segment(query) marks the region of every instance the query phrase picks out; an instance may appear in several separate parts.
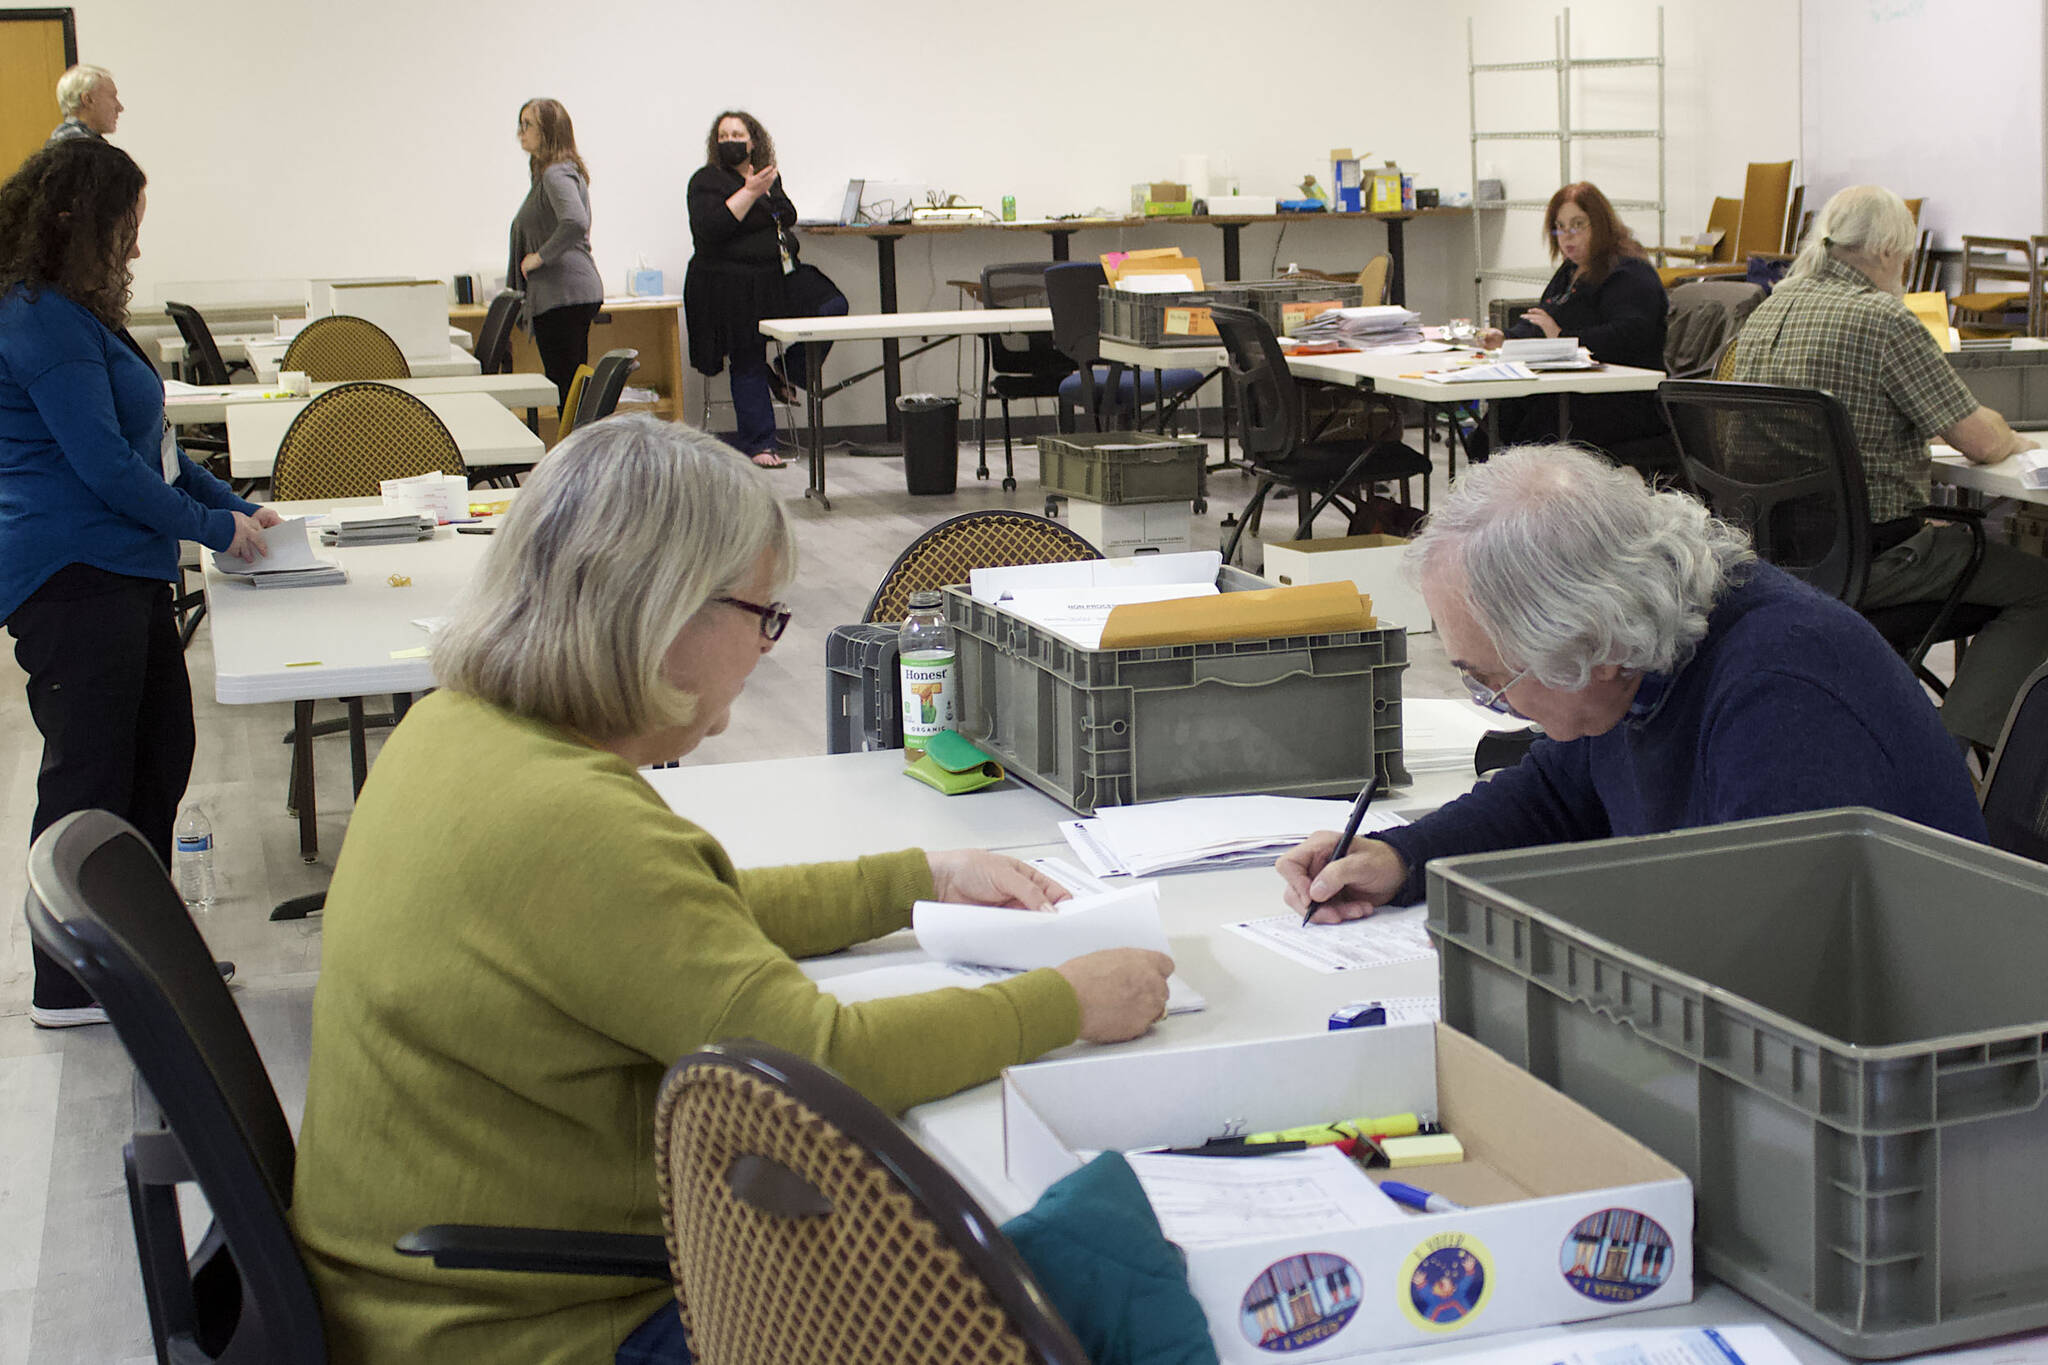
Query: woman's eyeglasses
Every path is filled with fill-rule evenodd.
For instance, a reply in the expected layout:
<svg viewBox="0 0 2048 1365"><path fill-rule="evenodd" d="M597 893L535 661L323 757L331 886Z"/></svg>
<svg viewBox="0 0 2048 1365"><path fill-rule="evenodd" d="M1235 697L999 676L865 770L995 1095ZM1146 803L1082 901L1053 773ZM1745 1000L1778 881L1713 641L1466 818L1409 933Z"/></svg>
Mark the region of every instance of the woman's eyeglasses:
<svg viewBox="0 0 2048 1365"><path fill-rule="evenodd" d="M754 615L759 619L759 625L762 636L771 643L779 640L785 631L792 617L792 611L786 604L779 602L763 605L730 596L720 596L712 599L716 602L732 606Z"/></svg>
<svg viewBox="0 0 2048 1365"><path fill-rule="evenodd" d="M1552 230L1552 236L1559 238L1575 237L1586 235L1590 230L1590 222L1573 225L1555 225Z"/></svg>

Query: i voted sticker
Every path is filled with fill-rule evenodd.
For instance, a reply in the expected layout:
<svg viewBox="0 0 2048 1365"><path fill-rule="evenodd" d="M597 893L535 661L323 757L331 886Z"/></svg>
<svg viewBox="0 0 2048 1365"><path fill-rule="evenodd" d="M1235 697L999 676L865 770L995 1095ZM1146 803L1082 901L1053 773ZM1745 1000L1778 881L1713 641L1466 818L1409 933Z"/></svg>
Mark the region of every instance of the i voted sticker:
<svg viewBox="0 0 2048 1365"><path fill-rule="evenodd" d="M1584 1297L1610 1303L1632 1303L1660 1289L1670 1277L1673 1261L1673 1240L1657 1221L1642 1212L1616 1207L1592 1215L1575 1224L1561 1246L1560 1267L1569 1286Z"/></svg>
<svg viewBox="0 0 2048 1365"><path fill-rule="evenodd" d="M1289 1257L1266 1268L1250 1285L1241 1299L1239 1326L1246 1339L1260 1349L1275 1352L1299 1351L1324 1343L1341 1330L1358 1311L1362 1287L1361 1277L1350 1261L1333 1254L1310 1252Z"/></svg>
<svg viewBox="0 0 2048 1365"><path fill-rule="evenodd" d="M1495 1279L1491 1257L1482 1244L1468 1234L1450 1232L1427 1239L1405 1258L1399 1296L1404 1315L1417 1326L1436 1333L1461 1329L1482 1311L1491 1296Z"/></svg>

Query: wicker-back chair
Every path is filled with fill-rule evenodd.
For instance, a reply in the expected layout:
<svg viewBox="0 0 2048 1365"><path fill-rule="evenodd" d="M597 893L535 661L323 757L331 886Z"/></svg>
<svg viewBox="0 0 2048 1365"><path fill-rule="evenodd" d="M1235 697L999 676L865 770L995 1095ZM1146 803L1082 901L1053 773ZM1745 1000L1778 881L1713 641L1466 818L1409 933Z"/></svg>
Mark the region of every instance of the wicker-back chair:
<svg viewBox="0 0 2048 1365"><path fill-rule="evenodd" d="M657 1178L677 1296L694 1357L705 1365L801 1365L812 1362L871 1361L939 1365L1082 1365L1087 1357L1012 1244L952 1176L875 1105L822 1067L765 1045L734 1041L701 1049L679 1061L666 1078L656 1110Z"/></svg>
<svg viewBox="0 0 2048 1365"><path fill-rule="evenodd" d="M947 519L923 533L899 555L872 596L862 619L868 623L898 623L907 615L909 596L915 592L966 582L971 569L1101 559L1101 552L1076 532L1054 520L1036 514L1007 510L982 510Z"/></svg>
<svg viewBox="0 0 2048 1365"><path fill-rule="evenodd" d="M314 383L411 378L409 366L399 345L376 324L354 316L335 315L312 320L299 332L288 347L279 368L283 371L304 371Z"/></svg>
<svg viewBox="0 0 2048 1365"><path fill-rule="evenodd" d="M322 500L380 495L380 481L434 472L466 476L467 470L455 440L433 410L415 396L390 385L366 382L345 384L316 396L290 425L281 441L272 475L272 492L277 500Z"/></svg>

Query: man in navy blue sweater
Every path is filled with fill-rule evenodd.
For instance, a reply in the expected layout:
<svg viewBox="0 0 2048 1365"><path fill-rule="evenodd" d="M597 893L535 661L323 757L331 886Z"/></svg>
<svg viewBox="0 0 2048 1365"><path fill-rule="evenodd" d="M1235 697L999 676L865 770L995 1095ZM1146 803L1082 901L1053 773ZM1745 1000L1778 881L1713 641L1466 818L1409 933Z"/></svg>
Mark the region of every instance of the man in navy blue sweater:
<svg viewBox="0 0 2048 1365"><path fill-rule="evenodd" d="M1987 834L1962 760L1933 706L1902 661L1859 614L1755 558L1744 537L1685 494L1649 490L1636 475L1569 446L1528 446L1469 468L1410 549L1442 641L1477 703L1539 723L1545 734L1519 764L1416 823L1354 842L1346 857L1331 858L1338 836L1322 832L1279 859L1288 903L1329 923L1424 897L1423 866L1437 856L1671 830L1836 806L1869 806L1980 842Z"/></svg>

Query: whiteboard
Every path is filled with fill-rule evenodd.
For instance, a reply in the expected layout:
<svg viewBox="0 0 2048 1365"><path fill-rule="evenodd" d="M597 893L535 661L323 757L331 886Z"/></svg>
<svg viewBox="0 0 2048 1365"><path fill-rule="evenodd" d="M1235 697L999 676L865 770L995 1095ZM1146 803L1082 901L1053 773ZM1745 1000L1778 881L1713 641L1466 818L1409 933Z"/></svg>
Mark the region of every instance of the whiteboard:
<svg viewBox="0 0 2048 1365"><path fill-rule="evenodd" d="M1817 209L1839 188L1858 183L1881 183L1907 198L1924 198L1921 225L1933 229L1936 246L1955 246L1962 234L2020 237L2048 231L2048 145L2044 145L2044 118L2048 118L2048 29L2043 23L2044 0L1804 0L1800 7L1802 156L1806 208Z"/></svg>

